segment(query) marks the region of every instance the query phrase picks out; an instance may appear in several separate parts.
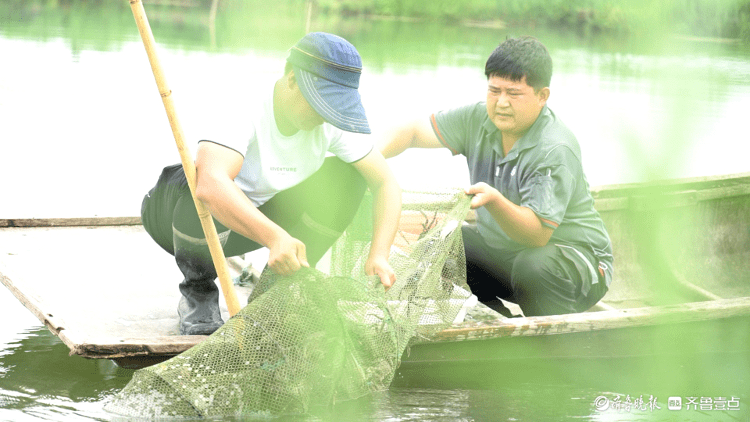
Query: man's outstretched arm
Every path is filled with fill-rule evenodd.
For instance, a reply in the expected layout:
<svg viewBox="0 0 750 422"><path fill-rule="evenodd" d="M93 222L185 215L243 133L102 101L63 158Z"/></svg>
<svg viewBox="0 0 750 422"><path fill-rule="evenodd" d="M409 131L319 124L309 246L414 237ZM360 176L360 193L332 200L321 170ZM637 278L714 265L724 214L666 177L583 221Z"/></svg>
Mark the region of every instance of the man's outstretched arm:
<svg viewBox="0 0 750 422"><path fill-rule="evenodd" d="M507 235L515 241L526 246L537 247L545 246L549 242L554 230L542 224L538 216L529 208L517 205L506 198L497 190L484 182L480 182L466 189L466 193L474 196L471 202L471 208L475 209L484 206Z"/></svg>
<svg viewBox="0 0 750 422"><path fill-rule="evenodd" d="M364 269L368 275L378 275L383 285L388 289L395 280L395 274L388 262L391 247L397 231L401 213L401 189L385 159L377 149L373 149L366 157L354 163L355 167L365 179L373 196L373 234L370 252Z"/></svg>
<svg viewBox="0 0 750 422"><path fill-rule="evenodd" d="M400 154L409 148L439 148L444 146L438 139L432 129L429 120L425 118L408 123L389 131L377 141L377 147L385 158L390 158Z"/></svg>
<svg viewBox="0 0 750 422"><path fill-rule="evenodd" d="M206 206L214 218L230 229L270 249L268 266L277 273L284 275L292 274L302 266L308 266L304 242L292 237L283 229L269 219L253 205L251 201L234 182L234 178L238 175L243 163L243 156L234 150L211 142L200 142L196 156L196 195Z"/></svg>

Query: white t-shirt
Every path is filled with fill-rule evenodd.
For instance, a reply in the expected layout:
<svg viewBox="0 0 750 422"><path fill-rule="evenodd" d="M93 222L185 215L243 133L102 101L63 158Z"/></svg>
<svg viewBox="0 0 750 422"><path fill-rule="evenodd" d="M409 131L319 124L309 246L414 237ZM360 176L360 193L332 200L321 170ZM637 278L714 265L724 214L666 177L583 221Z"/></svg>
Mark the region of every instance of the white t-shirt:
<svg viewBox="0 0 750 422"><path fill-rule="evenodd" d="M250 199L256 207L262 205L277 193L294 186L308 178L321 167L326 156L333 154L346 163L356 162L370 153L373 148L372 140L364 135L345 132L327 123L322 124L310 131L299 131L291 136L284 136L278 131L273 113L273 95L269 95L255 112L248 112L244 136L240 136L236 133L229 134L223 126L225 136L209 140L237 151L244 156L243 166L234 181Z"/></svg>

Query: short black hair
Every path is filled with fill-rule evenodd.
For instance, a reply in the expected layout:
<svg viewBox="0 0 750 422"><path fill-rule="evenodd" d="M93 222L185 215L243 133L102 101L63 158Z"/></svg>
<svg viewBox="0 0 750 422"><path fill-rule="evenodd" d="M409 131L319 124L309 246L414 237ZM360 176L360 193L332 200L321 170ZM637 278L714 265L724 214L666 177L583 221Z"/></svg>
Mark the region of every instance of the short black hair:
<svg viewBox="0 0 750 422"><path fill-rule="evenodd" d="M519 81L526 77L526 83L537 91L550 85L552 73L552 60L547 49L538 39L528 36L523 36L516 38L508 38L495 49L487 60L485 68L485 74L488 79L492 76L498 76L510 79L514 81Z"/></svg>

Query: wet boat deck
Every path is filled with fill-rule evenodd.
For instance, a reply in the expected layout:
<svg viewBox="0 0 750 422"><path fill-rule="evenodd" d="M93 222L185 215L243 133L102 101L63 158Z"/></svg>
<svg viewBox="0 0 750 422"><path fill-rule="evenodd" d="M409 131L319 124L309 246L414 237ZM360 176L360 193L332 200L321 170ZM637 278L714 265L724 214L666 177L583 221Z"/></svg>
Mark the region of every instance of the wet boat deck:
<svg viewBox="0 0 750 422"><path fill-rule="evenodd" d="M177 285L183 278L170 255L156 245L141 226L32 227L0 228L0 275L2 281L31 312L71 348L71 354L77 354L89 345L100 345L102 354L107 355L106 347L110 347L114 356L128 348L127 344L140 345L155 353L168 353L194 343L203 337L179 336L176 310L180 295ZM235 286L241 304L245 303L250 291L247 287ZM221 302L224 319L230 316L222 298Z"/></svg>

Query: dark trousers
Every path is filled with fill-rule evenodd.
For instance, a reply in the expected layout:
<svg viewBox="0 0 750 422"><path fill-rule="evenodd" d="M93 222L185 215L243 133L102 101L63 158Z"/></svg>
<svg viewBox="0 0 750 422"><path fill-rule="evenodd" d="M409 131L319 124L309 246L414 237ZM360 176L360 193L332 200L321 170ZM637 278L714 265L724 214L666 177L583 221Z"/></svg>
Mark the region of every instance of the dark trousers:
<svg viewBox="0 0 750 422"><path fill-rule="evenodd" d="M366 183L354 167L335 157L328 157L318 171L299 184L279 193L258 208L265 215L294 237L305 243L308 261L313 266L336 241L353 219L366 189ZM165 168L155 185L143 199L141 214L144 228L163 249L174 256L173 228L183 234L198 239L205 238L199 218L181 164L176 164ZM260 244L228 229L214 219L218 233L229 236L222 242L225 257L237 256L261 248Z"/></svg>
<svg viewBox="0 0 750 422"><path fill-rule="evenodd" d="M518 252L503 251L489 247L479 234L475 225L464 225L462 231L467 263L467 282L471 289L481 302L502 313L508 312L498 298L519 304L525 316L565 314L585 311L601 299L608 290L603 276L594 280L586 264L567 252L561 247L551 243L542 247L525 249ZM595 258L585 251L581 251L596 269L598 264ZM581 292L585 282L591 287L586 295Z"/></svg>

